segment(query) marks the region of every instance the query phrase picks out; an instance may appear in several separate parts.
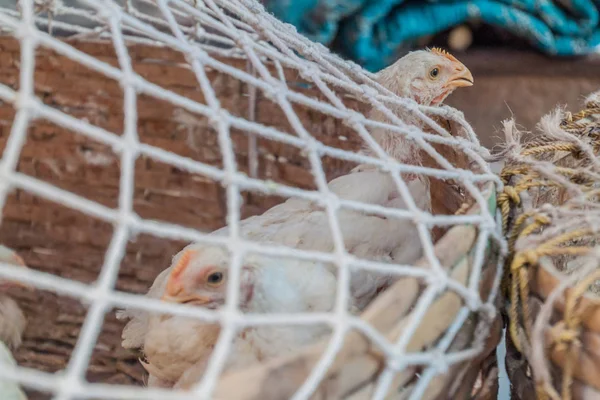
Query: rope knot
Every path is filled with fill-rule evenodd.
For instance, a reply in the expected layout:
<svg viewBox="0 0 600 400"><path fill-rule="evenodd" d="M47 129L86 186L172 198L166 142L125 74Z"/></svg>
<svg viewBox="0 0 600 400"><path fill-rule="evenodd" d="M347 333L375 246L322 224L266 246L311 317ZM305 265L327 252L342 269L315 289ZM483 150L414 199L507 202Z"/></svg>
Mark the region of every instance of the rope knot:
<svg viewBox="0 0 600 400"><path fill-rule="evenodd" d="M517 272L526 265L531 265L536 264L539 258L538 252L534 250L526 250L519 253L515 255L512 263L510 269L513 274Z"/></svg>
<svg viewBox="0 0 600 400"><path fill-rule="evenodd" d="M536 264L539 258L539 255L537 251L533 250L529 250L522 253L523 257L527 264L531 265Z"/></svg>
<svg viewBox="0 0 600 400"><path fill-rule="evenodd" d="M566 329L560 332L560 333L556 339L556 341L560 346L560 344L564 345L573 344L577 342L579 337L579 331L576 329L571 329L573 328L569 329Z"/></svg>
<svg viewBox="0 0 600 400"><path fill-rule="evenodd" d="M520 204L520 197L516 189L510 186L505 186L503 192L504 193L508 196L508 198L516 204Z"/></svg>
<svg viewBox="0 0 600 400"><path fill-rule="evenodd" d="M377 90L370 86L365 84L361 84L363 85L360 85L360 90L361 88L363 94L368 97L374 97L378 95L379 94Z"/></svg>
<svg viewBox="0 0 600 400"><path fill-rule="evenodd" d="M365 119L366 118L362 115L358 113L352 113L351 115L346 118L346 122L349 126L353 127L358 125L364 123Z"/></svg>

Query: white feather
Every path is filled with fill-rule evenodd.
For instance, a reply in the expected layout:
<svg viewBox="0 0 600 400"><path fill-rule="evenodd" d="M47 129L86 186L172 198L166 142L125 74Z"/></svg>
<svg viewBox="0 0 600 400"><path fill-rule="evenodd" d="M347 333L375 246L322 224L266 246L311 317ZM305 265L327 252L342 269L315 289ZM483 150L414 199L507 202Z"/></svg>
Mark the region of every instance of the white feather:
<svg viewBox="0 0 600 400"><path fill-rule="evenodd" d="M26 320L25 316L15 301L4 293L0 292L0 369L4 363L13 366L17 365L13 357L10 349L15 349L20 346L22 339L22 334L26 326ZM27 400L27 398L18 384L14 382L0 379L0 399L5 400ZM23 262L19 256L7 247L0 245L0 258L1 262L23 265ZM0 284L7 284L3 280Z"/></svg>
<svg viewBox="0 0 600 400"><path fill-rule="evenodd" d="M5 400L28 400L25 394L19 386L19 385L14 382L0 379L0 399ZM0 342L0 368L2 368L2 364L7 365L16 366L17 364L14 359L11 352L3 342Z"/></svg>

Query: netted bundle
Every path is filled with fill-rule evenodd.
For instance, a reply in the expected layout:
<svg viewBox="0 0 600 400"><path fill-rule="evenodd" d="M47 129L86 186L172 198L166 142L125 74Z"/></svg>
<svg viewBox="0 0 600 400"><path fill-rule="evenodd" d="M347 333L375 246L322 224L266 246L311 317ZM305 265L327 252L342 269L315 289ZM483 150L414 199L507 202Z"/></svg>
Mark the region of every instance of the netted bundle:
<svg viewBox="0 0 600 400"><path fill-rule="evenodd" d="M581 112L572 114L559 109L540 120L538 135L531 142L521 145L519 141L519 133L512 120L504 125L508 139L507 160L501 176L506 185L499 199L509 242L509 254L505 289L510 293L507 368L513 387L513 397L520 399L594 399L600 396L600 364L598 356L600 350L599 293L598 279L600 279L598 244L600 221L599 193L600 163L600 91L587 99Z"/></svg>
<svg viewBox="0 0 600 400"><path fill-rule="evenodd" d="M483 158L487 155L461 113L449 107L425 107L400 97L376 81L375 76L298 35L293 28L273 18L258 3L249 0L29 1L1 10L0 67L0 149L0 204L3 211L0 239L22 255L30 271L1 263L0 277L21 280L39 288L36 294L18 294L31 323L16 359L23 368L1 367L0 376L59 399L197 399L382 398L415 399L494 397L496 383L495 350L502 326L496 310L504 245L494 196L500 183ZM120 348L123 323L115 319L114 310L126 307L192 318L220 325L220 333L202 379L185 393L142 387L144 377L137 356ZM328 313L244 314L238 307L241 262L248 253L332 263L337 269L335 305ZM141 296L184 244L192 242L223 247L230 255L226 305L216 310L162 302ZM240 234L240 220L294 197L323 210L334 245L333 253L251 241ZM386 219L412 220L424 255L413 266L360 258L346 249L338 218L347 209ZM252 327L290 325L326 324L331 333L312 345L233 371L223 371L232 340ZM384 171L392 180L407 209L384 207L337 196L326 183L359 165ZM350 274L360 270L389 272L398 279L357 316L347 310ZM392 133L418 149L422 161L414 165L391 158L371 136L375 130ZM418 209L407 186L408 176L428 176L432 193L432 211ZM449 209L436 204L435 185L450 185L461 200ZM206 234L226 223L229 228L224 236ZM384 121L372 118L371 109L386 117Z"/></svg>

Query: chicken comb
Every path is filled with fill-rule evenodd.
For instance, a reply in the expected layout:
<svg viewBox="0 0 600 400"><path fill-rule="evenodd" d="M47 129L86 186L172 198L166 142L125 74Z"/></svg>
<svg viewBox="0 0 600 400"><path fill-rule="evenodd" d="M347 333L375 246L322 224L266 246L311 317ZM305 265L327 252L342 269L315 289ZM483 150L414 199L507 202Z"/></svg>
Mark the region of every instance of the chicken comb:
<svg viewBox="0 0 600 400"><path fill-rule="evenodd" d="M171 272L170 277L176 279L180 277L180 276L187 267L192 257L196 252L192 250L186 250L181 256L179 260Z"/></svg>
<svg viewBox="0 0 600 400"><path fill-rule="evenodd" d="M458 62L458 60L453 56L445 50L438 47L434 47L429 51L431 52L438 55L445 57L450 60L453 61Z"/></svg>
<svg viewBox="0 0 600 400"><path fill-rule="evenodd" d="M192 257L197 251L187 250L182 254L177 263L174 267L170 274L167 282L166 291L169 295L175 295L182 290L182 286L180 282L179 283L179 278L183 272L187 267Z"/></svg>

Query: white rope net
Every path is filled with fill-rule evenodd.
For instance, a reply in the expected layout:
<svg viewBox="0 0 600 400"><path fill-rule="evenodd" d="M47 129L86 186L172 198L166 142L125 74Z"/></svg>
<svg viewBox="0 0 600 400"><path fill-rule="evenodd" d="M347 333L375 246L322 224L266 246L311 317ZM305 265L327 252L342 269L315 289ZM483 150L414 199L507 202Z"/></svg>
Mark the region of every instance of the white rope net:
<svg viewBox="0 0 600 400"><path fill-rule="evenodd" d="M492 291L482 298L479 293L479 281L489 240L504 248L496 215L489 213L484 184L502 185L483 159L485 153L463 115L450 107L423 107L399 97L374 81L372 74L330 53L325 47L302 38L290 25L282 24L252 0L160 0L128 1L93 0L76 2L31 0L0 9L0 30L17 38L20 43L20 72L17 90L0 83L0 99L17 110L0 164L0 206L3 210L8 194L17 188L115 225L98 280L92 286L46 273L2 265L0 276L30 283L38 288L79 299L90 307L66 370L54 375L33 369L2 366L0 376L32 388L53 393L55 399L182 399L211 398L221 375L232 339L240 327L256 325L328 323L332 329L328 348L294 397L298 400L312 395L350 330L360 331L378 345L387 358L387 366L378 379L372 398L384 398L397 371L419 365L423 370L410 398L419 399L430 381L453 365L475 357L481 349L481 341L475 341L467 350L448 352L452 340L471 312L493 314L500 276L498 272ZM222 331L204 376L192 393L168 393L164 390L86 382L85 373L106 312L125 306L222 323ZM217 311L174 305L115 290L115 285L128 240L139 232L165 238L225 246L232 255L226 305ZM31 124L41 118L111 147L120 157L120 186L117 208L110 208L16 170ZM335 308L329 313L283 315L244 315L237 310L241 263L247 252L330 262L338 267L338 287ZM226 187L228 236L209 235L184 226L140 218L133 210L135 162L141 155L217 181ZM124 132L112 132L48 105L35 94L35 53L45 47L120 83L124 94ZM333 254L262 244L240 238L241 190L307 199L325 208L335 246ZM427 285L414 308L410 324L395 342L391 342L347 310L350 272L358 268L392 272L398 276L416 276ZM191 114L205 117L217 134L224 168L202 163L139 141L137 129L139 94L166 101ZM412 219L417 227L428 269L361 260L346 251L336 213L343 208L394 218ZM256 138L276 141L305 151L317 190L307 190L256 178L256 162L250 157L249 175L241 173L229 132L234 129L246 132L250 138L250 155L257 152ZM409 209L391 209L337 198L329 190L321 157L329 157L356 164L371 164L389 172ZM127 47L133 43L162 45L183 53L206 102L199 102L153 83L133 70ZM252 109L247 116L235 115L222 107L206 71L215 70L241 82L267 98L280 107L291 127L291 133L253 120ZM458 181L480 211L461 215L432 215L417 208L401 174L412 173ZM435 255L431 227L456 225L476 225L479 229L467 286L452 280ZM461 295L465 304L443 338L432 348L422 352L408 352L406 347L428 307L447 288ZM314 138L294 112L297 106L345 121L376 155L372 157L327 145ZM368 133L370 129L382 127L405 137L415 143L442 167L434 168L401 164L387 155ZM118 67L82 52L56 36L110 41L118 57ZM377 122L344 105L341 91L388 115L391 123ZM473 166L470 171L455 167L434 149L433 144L449 145L468 156ZM294 70L320 94L314 97L287 84L285 71ZM434 116L448 119L462 127L463 137L452 136L433 121ZM392 110L408 110L433 133L406 124ZM251 68L243 71L222 61L223 57L245 59Z"/></svg>

